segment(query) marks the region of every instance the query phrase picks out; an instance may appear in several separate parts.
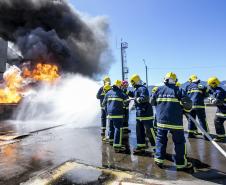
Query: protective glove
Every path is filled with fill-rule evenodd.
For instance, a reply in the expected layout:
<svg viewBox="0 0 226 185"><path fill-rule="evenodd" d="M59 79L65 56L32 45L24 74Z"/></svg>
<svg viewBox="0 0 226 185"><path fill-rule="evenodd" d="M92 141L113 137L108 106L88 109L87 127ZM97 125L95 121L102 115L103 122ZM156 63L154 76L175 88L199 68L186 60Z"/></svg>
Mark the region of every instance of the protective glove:
<svg viewBox="0 0 226 185"><path fill-rule="evenodd" d="M137 104L141 103L141 98L139 97L135 99L135 102L139 103Z"/></svg>

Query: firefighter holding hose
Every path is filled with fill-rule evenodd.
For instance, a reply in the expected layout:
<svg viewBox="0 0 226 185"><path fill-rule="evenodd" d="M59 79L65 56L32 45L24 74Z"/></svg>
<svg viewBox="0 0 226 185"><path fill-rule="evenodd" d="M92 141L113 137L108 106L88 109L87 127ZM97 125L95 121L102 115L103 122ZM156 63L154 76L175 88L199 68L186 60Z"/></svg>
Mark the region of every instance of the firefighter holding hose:
<svg viewBox="0 0 226 185"><path fill-rule="evenodd" d="M150 98L149 96L149 92L146 86L144 86L142 81L139 75L135 74L129 79L131 84L134 88L133 97L135 101L136 117L136 127L137 145L133 152L135 154L140 154L144 153L147 146L145 138L148 137L153 149L155 149L155 134L153 126L153 121L154 121L152 105L149 102Z"/></svg>
<svg viewBox="0 0 226 185"><path fill-rule="evenodd" d="M102 103L106 93L104 90L104 85L109 84L110 86L111 82L110 77L106 76L103 79L103 86L99 89L97 93L96 98L100 100L101 112L101 132L102 140L105 136L106 126L106 114L105 107L102 106Z"/></svg>
<svg viewBox="0 0 226 185"><path fill-rule="evenodd" d="M129 118L129 102L126 106L125 104L124 111L124 118L123 127L123 131L126 133L130 133L131 131L129 129L129 124L128 126ZM122 83L122 89L127 98L128 99L129 99L129 95L131 95L132 91L131 93L128 89L128 85L129 87L128 81L123 80Z"/></svg>
<svg viewBox="0 0 226 185"><path fill-rule="evenodd" d="M192 101L192 110L190 113L191 116L195 119L196 119L196 115L198 117L200 125L201 125L203 129L207 132L209 132L208 124L206 120L206 116L204 100L206 98L209 96L207 87L206 87L200 83L200 79L195 75L191 75L189 79L189 83L190 82L185 89L188 95L188 96ZM196 138L197 132L198 134L197 128L191 119L189 119L188 122L189 122L188 127L188 137L191 138ZM203 137L206 139L207 139L205 136Z"/></svg>
<svg viewBox="0 0 226 185"><path fill-rule="evenodd" d="M216 141L224 141L226 137L225 132L224 123L226 119L226 92L223 88L219 86L220 84L220 82L218 78L216 77L210 77L207 82L210 88L210 91L211 97L209 98L210 102L211 103L216 105L217 106L217 110L214 121L217 137L213 140Z"/></svg>
<svg viewBox="0 0 226 185"><path fill-rule="evenodd" d="M164 161L166 157L166 150L168 138L167 136L169 132L172 134L172 138L175 146L175 154L176 152L175 158L176 166L177 170L184 170L192 168L192 164L187 161L186 154L186 142L184 134L183 121L183 111L187 112L191 110L192 106L192 102L184 90L176 86L177 78L176 74L170 72L165 75L164 81L164 85L159 87L153 95L151 100L152 104L156 107L157 131L156 146L156 151L154 160L157 165L162 168Z"/></svg>
<svg viewBox="0 0 226 185"><path fill-rule="evenodd" d="M127 98L121 89L122 83L120 80L116 80L114 83L114 84L111 89L106 94L102 103L103 108L104 107L106 106L107 113L107 117L110 123L108 124L110 125L109 132L109 139L114 139L113 144L113 145L115 152L125 152L126 150L125 146L122 145L123 129L124 110L125 102Z"/></svg>

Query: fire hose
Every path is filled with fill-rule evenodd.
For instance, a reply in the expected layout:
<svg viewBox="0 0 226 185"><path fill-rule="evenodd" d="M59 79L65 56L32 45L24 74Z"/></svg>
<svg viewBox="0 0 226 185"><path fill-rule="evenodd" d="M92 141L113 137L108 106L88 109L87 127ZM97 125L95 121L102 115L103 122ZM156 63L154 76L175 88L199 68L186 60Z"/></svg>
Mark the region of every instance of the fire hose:
<svg viewBox="0 0 226 185"><path fill-rule="evenodd" d="M192 121L196 126L196 127L200 129L202 133L206 136L216 149L226 158L226 153L222 147L216 143L208 133L203 129L201 125L199 125L199 123L190 115L186 113L185 116L191 120L192 120ZM136 99L132 98L130 99L128 100L130 101L134 100Z"/></svg>
<svg viewBox="0 0 226 185"><path fill-rule="evenodd" d="M196 127L200 129L201 131L209 140L220 153L226 158L226 153L222 147L215 142L212 138L202 127L203 126L200 126L198 122L190 115L186 113L185 116L191 120L196 126Z"/></svg>

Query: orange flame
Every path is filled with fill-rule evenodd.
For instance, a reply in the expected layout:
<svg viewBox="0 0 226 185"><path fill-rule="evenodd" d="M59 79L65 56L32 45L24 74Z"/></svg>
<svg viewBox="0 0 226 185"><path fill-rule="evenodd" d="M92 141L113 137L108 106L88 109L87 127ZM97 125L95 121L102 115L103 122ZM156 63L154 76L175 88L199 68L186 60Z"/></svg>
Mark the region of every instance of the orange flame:
<svg viewBox="0 0 226 185"><path fill-rule="evenodd" d="M5 84L5 88L1 89L0 90L0 103L19 103L22 98L21 92L25 90L24 84L29 84L28 82L28 78L32 80L31 81L36 82L41 81L49 83L53 83L54 82L60 77L58 67L55 65L48 64L44 64L38 63L35 67L31 72L28 68L23 68L22 76L20 69L15 66L14 66L7 71L5 72L4 77Z"/></svg>
<svg viewBox="0 0 226 185"><path fill-rule="evenodd" d="M10 71L6 72L4 75L5 84L5 88L4 89L0 89L0 103L18 103L21 99L22 97L20 93L20 89L22 85L23 79L20 75L20 71L21 72L18 68L14 66L14 67L11 68Z"/></svg>
<svg viewBox="0 0 226 185"><path fill-rule="evenodd" d="M38 63L40 64L37 64L35 68L32 72L31 74L32 78L33 78L37 81L52 82L53 82L57 79L59 78L58 69L59 68L55 65L45 64ZM27 74L29 73L27 72L26 72Z"/></svg>

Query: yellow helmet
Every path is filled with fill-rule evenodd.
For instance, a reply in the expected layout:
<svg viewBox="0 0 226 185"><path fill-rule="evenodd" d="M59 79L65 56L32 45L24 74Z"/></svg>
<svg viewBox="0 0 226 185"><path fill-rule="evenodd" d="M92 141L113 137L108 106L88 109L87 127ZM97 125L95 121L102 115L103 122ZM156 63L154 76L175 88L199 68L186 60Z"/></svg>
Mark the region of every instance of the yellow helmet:
<svg viewBox="0 0 226 185"><path fill-rule="evenodd" d="M104 91L106 92L110 90L111 88L110 84L108 83L106 83L103 88Z"/></svg>
<svg viewBox="0 0 226 185"><path fill-rule="evenodd" d="M176 74L172 72L168 72L165 77L164 80L166 82L170 80L174 80L172 81L177 82L177 78Z"/></svg>
<svg viewBox="0 0 226 185"><path fill-rule="evenodd" d="M141 81L140 76L136 74L135 74L131 76L130 81L131 85L133 86L137 84Z"/></svg>
<svg viewBox="0 0 226 185"><path fill-rule="evenodd" d="M105 76L103 79L104 84L107 83L109 83L110 85L111 81L109 76Z"/></svg>
<svg viewBox="0 0 226 185"><path fill-rule="evenodd" d="M122 81L120 80L116 80L114 83L115 86L120 87L122 86Z"/></svg>
<svg viewBox="0 0 226 185"><path fill-rule="evenodd" d="M180 82L176 82L176 86L179 87L181 86L181 83Z"/></svg>
<svg viewBox="0 0 226 185"><path fill-rule="evenodd" d="M200 80L198 78L197 75L194 75L194 74L190 76L188 81L191 82L196 82Z"/></svg>
<svg viewBox="0 0 226 185"><path fill-rule="evenodd" d="M207 82L207 83L210 87L215 88L219 86L220 84L220 82L218 78L214 76L215 77L210 77Z"/></svg>

